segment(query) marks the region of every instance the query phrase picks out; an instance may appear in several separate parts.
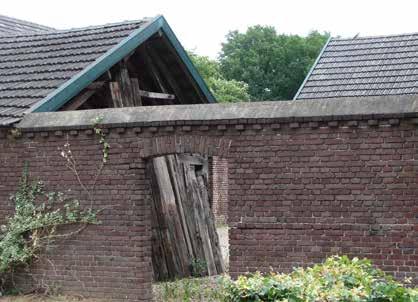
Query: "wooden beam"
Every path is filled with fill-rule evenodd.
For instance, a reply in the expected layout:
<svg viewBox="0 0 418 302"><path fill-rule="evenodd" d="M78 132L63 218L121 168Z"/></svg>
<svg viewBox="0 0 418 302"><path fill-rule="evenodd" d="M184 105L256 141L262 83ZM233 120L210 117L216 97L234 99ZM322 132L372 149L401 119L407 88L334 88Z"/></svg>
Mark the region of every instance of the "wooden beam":
<svg viewBox="0 0 418 302"><path fill-rule="evenodd" d="M113 105L114 108L120 108L125 106L123 106L124 102L123 101L120 87L119 82L109 82L109 86L111 94Z"/></svg>
<svg viewBox="0 0 418 302"><path fill-rule="evenodd" d="M86 89L68 103L63 106L60 110L63 111L67 111L76 110L79 108L89 100L97 91L98 90L103 87L104 83L105 82L93 82L93 83L89 85Z"/></svg>
<svg viewBox="0 0 418 302"><path fill-rule="evenodd" d="M134 106L134 99L132 90L132 85L127 66L125 61L121 61L116 68L116 72L112 78L112 82L109 83L112 98L113 106L116 108L125 107L129 107Z"/></svg>
<svg viewBox="0 0 418 302"><path fill-rule="evenodd" d="M171 52L175 57L182 71L186 76L194 89L196 92L202 103L207 103L207 100L205 96L202 92L199 86L184 63L183 64L182 60L178 54L177 50L176 50L168 39L165 35L161 35L160 39L163 43Z"/></svg>
<svg viewBox="0 0 418 302"><path fill-rule="evenodd" d="M131 83L134 105L135 106L142 106L142 99L140 93L140 91L139 82L137 78L131 78Z"/></svg>
<svg viewBox="0 0 418 302"><path fill-rule="evenodd" d="M157 51L152 51L152 48L148 53L153 61L161 72L165 77L165 78L172 89L172 90L177 97L177 99L180 104L183 103L187 103L187 102L184 97L184 95L181 88L178 86L177 81L172 75L171 71L170 70L162 59L157 53Z"/></svg>
<svg viewBox="0 0 418 302"><path fill-rule="evenodd" d="M92 83L86 88L89 90L97 90L103 87L105 83L104 81L97 81Z"/></svg>
<svg viewBox="0 0 418 302"><path fill-rule="evenodd" d="M122 97L123 106L121 107L130 107L134 106L134 102L133 97L131 80L130 79L128 69L125 63L123 63L122 62L120 71L118 75L118 81L120 86L120 90Z"/></svg>
<svg viewBox="0 0 418 302"><path fill-rule="evenodd" d="M160 88L161 92L166 93L168 92L164 86L159 72L155 65L148 54L147 48L146 47L142 47L141 49L142 51L142 55L144 59L146 66L148 66L150 70L154 80L157 84L158 87Z"/></svg>
<svg viewBox="0 0 418 302"><path fill-rule="evenodd" d="M171 94L155 92L150 92L142 90L139 90L139 95L143 97L151 98L156 99L162 99L171 100L175 99L175 95Z"/></svg>
<svg viewBox="0 0 418 302"><path fill-rule="evenodd" d="M147 163L147 168L150 175L153 198L152 233L152 254L155 278L159 281L187 276L219 275L225 271L213 214L211 210L208 192L208 184L209 172L206 158L197 155L194 160L193 155L167 155L152 159ZM193 265L196 260L200 261L202 265L197 271ZM204 167L197 171L195 164Z"/></svg>

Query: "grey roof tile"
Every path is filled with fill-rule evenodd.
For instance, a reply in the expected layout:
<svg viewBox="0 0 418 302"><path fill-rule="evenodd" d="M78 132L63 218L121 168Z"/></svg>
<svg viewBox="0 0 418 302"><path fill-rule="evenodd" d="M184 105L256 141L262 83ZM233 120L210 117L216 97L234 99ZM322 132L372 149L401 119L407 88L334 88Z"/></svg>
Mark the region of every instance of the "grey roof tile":
<svg viewBox="0 0 418 302"><path fill-rule="evenodd" d="M331 39L318 59L316 64L308 76L295 99L307 99L345 97L414 94L418 93L418 34L408 34L403 35L346 39Z"/></svg>
<svg viewBox="0 0 418 302"><path fill-rule="evenodd" d="M69 30L54 30L50 28L29 24L19 20L15 22L15 30L13 30L13 22L6 17L0 16L0 126L9 124L18 121L23 114L29 111L31 107L77 74L131 34L135 30L145 26L148 19Z"/></svg>
<svg viewBox="0 0 418 302"><path fill-rule="evenodd" d="M9 17L0 14L0 35L20 34L25 33L41 33L55 30L53 28L37 24L30 22Z"/></svg>

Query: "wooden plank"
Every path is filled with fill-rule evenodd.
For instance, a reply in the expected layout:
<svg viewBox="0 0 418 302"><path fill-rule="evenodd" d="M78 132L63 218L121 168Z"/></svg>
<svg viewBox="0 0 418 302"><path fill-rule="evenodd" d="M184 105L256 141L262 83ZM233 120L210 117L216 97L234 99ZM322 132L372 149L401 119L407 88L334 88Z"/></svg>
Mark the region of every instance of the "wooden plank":
<svg viewBox="0 0 418 302"><path fill-rule="evenodd" d="M131 78L133 98L134 106L142 106L142 99L140 93L140 91L139 82L137 78Z"/></svg>
<svg viewBox="0 0 418 302"><path fill-rule="evenodd" d="M97 91L98 90L103 87L104 83L105 82L94 82L91 84L77 96L73 98L70 102L64 105L60 110L63 111L67 111L76 110L79 108L89 100Z"/></svg>
<svg viewBox="0 0 418 302"><path fill-rule="evenodd" d="M182 89L178 86L177 81L172 75L172 73L160 56L159 56L156 51L151 50L149 51L148 52L152 60L155 64L155 65L166 80L174 93L176 96L176 98L180 104L185 103L187 103L184 96Z"/></svg>
<svg viewBox="0 0 418 302"><path fill-rule="evenodd" d="M128 107L133 107L136 103L141 103L138 99L138 94L136 97L134 94L134 90L137 94L139 87L138 83L134 81L129 77L129 73L126 62L119 62L119 67L116 72L113 78L113 81L109 83L110 87L113 104L115 108ZM136 85L138 87L132 87Z"/></svg>
<svg viewBox="0 0 418 302"><path fill-rule="evenodd" d="M143 97L151 98L156 99L160 99L173 100L175 99L175 95L163 93L156 92L152 92L141 90L139 90L139 95Z"/></svg>
<svg viewBox="0 0 418 302"><path fill-rule="evenodd" d="M122 64L117 78L119 82L121 94L122 95L123 107L130 107L134 106L134 100L132 90L132 85L131 80L129 76L128 68L127 68L126 64Z"/></svg>
<svg viewBox="0 0 418 302"><path fill-rule="evenodd" d="M155 275L156 280L164 280L193 275L193 261L198 261L200 265L204 264L203 271L194 272L205 275L216 275L224 272L224 268L218 236L216 230L214 217L210 207L208 188L208 177L207 158L186 154L178 156L174 155L163 156L152 160L152 186L155 211L152 216L153 238L153 262L161 258L161 263L154 263Z"/></svg>
<svg viewBox="0 0 418 302"><path fill-rule="evenodd" d="M186 216L185 212L188 210L184 208L184 203L182 202L185 198L184 191L184 184L180 166L178 160L175 155L167 155L166 159L170 173L171 180L173 185L174 193L176 194L176 198L178 209L179 214L181 219L182 227L188 250L188 255L193 258L194 254L192 245L191 240L192 237L190 233L187 225Z"/></svg>
<svg viewBox="0 0 418 302"><path fill-rule="evenodd" d="M153 159L154 172L156 176L160 197L162 219L166 222L164 224L166 227L166 240L163 244L167 245L169 253L166 254L166 259L170 259L172 264L171 268L174 274L181 277L190 276L190 264L187 246L181 224L181 220L178 214L176 198L173 189L167 163L165 157L159 157Z"/></svg>
<svg viewBox="0 0 418 302"><path fill-rule="evenodd" d="M199 96L202 103L207 103L207 101L206 97L202 92L199 86L196 81L192 76L190 72L186 66L182 61L182 60L179 56L177 51L176 51L171 43L167 38L165 35L162 35L160 40L161 40L170 51L170 53L174 56L176 61L177 61L178 65L182 71L186 76L188 78L188 82L191 83L192 86L196 92L198 96Z"/></svg>
<svg viewBox="0 0 418 302"><path fill-rule="evenodd" d="M212 247L212 251L215 269L218 274L225 271L225 267L223 259L221 250L219 237L216 228L215 222L215 218L210 204L209 193L207 189L209 185L208 172L208 161L206 161L206 164L202 166L202 170L196 174L199 185L198 187L202 190L201 192L204 201L202 205L204 209L204 213L210 241Z"/></svg>
<svg viewBox="0 0 418 302"><path fill-rule="evenodd" d="M120 86L118 82L109 82L109 87L111 92L111 96L114 109L115 108L119 108L124 107L124 100L123 102Z"/></svg>
<svg viewBox="0 0 418 302"><path fill-rule="evenodd" d="M179 154L178 156L179 160L183 163L187 163L193 165L199 165L204 166L207 162L207 158L204 158L204 157L191 154Z"/></svg>
<svg viewBox="0 0 418 302"><path fill-rule="evenodd" d="M81 93L81 94L74 98L60 109L62 111L68 111L75 110L82 106L91 96L95 94L95 91L91 90L85 90L85 91Z"/></svg>
<svg viewBox="0 0 418 302"><path fill-rule="evenodd" d="M155 280L166 280L170 278L169 273L172 269L173 265L170 263L170 259L165 258L171 251L166 250L171 247L163 243L166 242L166 229L164 217L162 214L161 203L160 190L158 186L157 177L154 172L154 168L152 160L148 164L148 171L151 178L151 187L153 195L152 212L152 255L154 272L154 276Z"/></svg>
<svg viewBox="0 0 418 302"><path fill-rule="evenodd" d="M86 88L89 90L94 90L96 91L104 86L105 82L103 81L97 81L92 83Z"/></svg>
<svg viewBox="0 0 418 302"><path fill-rule="evenodd" d="M154 80L159 88L160 88L161 92L165 93L169 92L166 89L166 87L164 87L162 78L159 71L156 67L154 63L151 59L148 53L148 51L146 47L142 47L141 49L142 51L142 55L144 59L146 65L149 69L150 70Z"/></svg>
<svg viewBox="0 0 418 302"><path fill-rule="evenodd" d="M192 198L194 202L194 213L197 224L199 235L203 249L204 254L204 258L198 259L206 264L208 274L211 276L217 274L215 263L213 256L212 246L208 229L206 216L204 202L205 204L204 196L201 195L201 191L199 190L195 172L194 168L188 166L187 170L186 179L189 189Z"/></svg>

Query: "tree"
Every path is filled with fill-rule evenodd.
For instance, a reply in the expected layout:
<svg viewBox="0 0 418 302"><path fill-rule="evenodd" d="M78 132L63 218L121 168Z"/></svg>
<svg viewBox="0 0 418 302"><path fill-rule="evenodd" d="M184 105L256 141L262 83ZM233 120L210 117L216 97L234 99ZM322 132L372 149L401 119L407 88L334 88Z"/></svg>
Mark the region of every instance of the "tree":
<svg viewBox="0 0 418 302"><path fill-rule="evenodd" d="M235 80L244 82L249 85L249 92L252 100L275 100L292 99L303 81L309 69L315 60L324 44L329 37L328 33L320 33L316 31L311 32L307 37L303 37L296 35L292 35L278 34L273 27L256 25L258 26L249 27L245 33L241 33L237 31L230 32L226 37L226 42L222 44L222 50L220 56L220 66L222 74L229 80Z"/></svg>
<svg viewBox="0 0 418 302"><path fill-rule="evenodd" d="M195 66L205 81L217 100L220 102L231 102L248 101L250 98L248 91L248 85L242 81L238 81L233 79L229 80L225 79L221 72L219 62L211 59L205 56L200 56L193 53L189 53L190 56Z"/></svg>

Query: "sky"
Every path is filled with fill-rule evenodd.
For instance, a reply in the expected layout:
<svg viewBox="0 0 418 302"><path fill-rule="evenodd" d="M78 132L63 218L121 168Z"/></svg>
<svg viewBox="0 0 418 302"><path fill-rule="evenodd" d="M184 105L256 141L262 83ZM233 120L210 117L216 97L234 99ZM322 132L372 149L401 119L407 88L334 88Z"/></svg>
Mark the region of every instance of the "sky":
<svg viewBox="0 0 418 302"><path fill-rule="evenodd" d="M221 44L225 39L225 35L232 30L245 31L247 27L258 24L274 26L281 33L305 35L313 30L328 31L334 36L351 37L359 33L362 36L396 34L418 32L418 0L303 0L254 0L250 1L224 0L193 1L179 0L111 0L35 0L0 0L0 14L26 20L60 29L72 28L145 18L163 14L185 48L194 51L198 54L216 58L221 49Z"/></svg>

